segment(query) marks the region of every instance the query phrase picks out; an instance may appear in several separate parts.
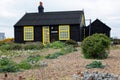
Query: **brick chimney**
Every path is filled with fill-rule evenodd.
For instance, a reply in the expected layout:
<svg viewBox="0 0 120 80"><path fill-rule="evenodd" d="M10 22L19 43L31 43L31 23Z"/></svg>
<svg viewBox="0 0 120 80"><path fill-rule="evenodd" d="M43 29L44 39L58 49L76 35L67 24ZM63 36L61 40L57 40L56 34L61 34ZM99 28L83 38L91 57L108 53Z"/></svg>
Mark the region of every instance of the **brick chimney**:
<svg viewBox="0 0 120 80"><path fill-rule="evenodd" d="M41 2L39 2L38 11L39 13L43 13L44 11L43 3Z"/></svg>

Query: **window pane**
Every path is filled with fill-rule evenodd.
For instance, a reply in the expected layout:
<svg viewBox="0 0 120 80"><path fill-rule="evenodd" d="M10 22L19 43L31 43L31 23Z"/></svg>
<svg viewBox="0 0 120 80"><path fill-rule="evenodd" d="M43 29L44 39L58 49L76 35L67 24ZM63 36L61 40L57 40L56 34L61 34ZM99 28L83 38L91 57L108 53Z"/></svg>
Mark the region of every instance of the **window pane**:
<svg viewBox="0 0 120 80"><path fill-rule="evenodd" d="M29 41L33 40L33 35L34 37L33 32L33 26L28 26L24 27L24 39L25 41Z"/></svg>
<svg viewBox="0 0 120 80"><path fill-rule="evenodd" d="M64 26L59 26L59 40L69 40L69 25L62 25Z"/></svg>

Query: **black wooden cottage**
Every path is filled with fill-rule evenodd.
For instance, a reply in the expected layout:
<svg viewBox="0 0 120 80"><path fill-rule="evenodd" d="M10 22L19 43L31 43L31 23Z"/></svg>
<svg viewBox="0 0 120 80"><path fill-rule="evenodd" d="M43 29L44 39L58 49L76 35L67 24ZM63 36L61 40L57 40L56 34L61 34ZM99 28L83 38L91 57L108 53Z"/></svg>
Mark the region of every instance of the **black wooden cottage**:
<svg viewBox="0 0 120 80"><path fill-rule="evenodd" d="M29 42L27 41L34 42L43 42L45 44L53 41L60 40L64 41L67 40L71 39L79 42L82 41L83 37L82 27L86 26L85 25L85 22L84 11L62 11L58 12L50 12L34 13L26 13L14 26L14 32L15 42L20 43Z"/></svg>
<svg viewBox="0 0 120 80"><path fill-rule="evenodd" d="M96 19L96 20L91 23L91 24L84 28L86 28L85 38L86 37L93 34L97 33L101 33L106 35L106 36L110 37L110 34L111 28L109 27L101 21L98 19Z"/></svg>
<svg viewBox="0 0 120 80"><path fill-rule="evenodd" d="M59 41L57 40L63 41L70 40L70 39L74 40L78 42L80 42L86 37L95 33L103 33L110 37L110 31L111 29L106 25L99 20L98 19L93 22L93 23L86 27L85 22L85 20L84 11L69 11L51 12L44 12L44 8L42 4L42 2L40 2L40 4L38 8L38 13L26 13L14 26L14 35L15 41L16 43L33 42L43 42L43 44L45 44L54 41Z"/></svg>

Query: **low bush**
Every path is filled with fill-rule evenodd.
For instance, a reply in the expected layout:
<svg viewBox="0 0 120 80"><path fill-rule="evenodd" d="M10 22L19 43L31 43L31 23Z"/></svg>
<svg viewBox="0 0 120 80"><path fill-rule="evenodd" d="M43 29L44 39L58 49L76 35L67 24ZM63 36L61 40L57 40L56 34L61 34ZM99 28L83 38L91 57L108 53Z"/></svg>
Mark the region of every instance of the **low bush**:
<svg viewBox="0 0 120 80"><path fill-rule="evenodd" d="M37 63L40 59L44 58L42 56L38 55L29 55L31 56L27 57L27 61L33 63Z"/></svg>
<svg viewBox="0 0 120 80"><path fill-rule="evenodd" d="M46 48L52 48L57 49L65 47L65 43L58 41L56 41L45 45Z"/></svg>
<svg viewBox="0 0 120 80"><path fill-rule="evenodd" d="M105 66L99 61L93 61L93 62L87 65L86 64L86 68L90 69L91 68L104 68Z"/></svg>
<svg viewBox="0 0 120 80"><path fill-rule="evenodd" d="M0 46L0 50L10 50L11 49L11 45L7 44L3 44L5 45Z"/></svg>
<svg viewBox="0 0 120 80"><path fill-rule="evenodd" d="M15 72L19 71L19 69L18 64L12 61L5 57L1 59L0 60L0 72Z"/></svg>
<svg viewBox="0 0 120 80"><path fill-rule="evenodd" d="M0 46L5 45L7 43L3 42L0 42Z"/></svg>
<svg viewBox="0 0 120 80"><path fill-rule="evenodd" d="M14 42L7 42L9 43L5 43L2 45L0 47L1 50L22 50L23 49L22 44L12 43Z"/></svg>
<svg viewBox="0 0 120 80"><path fill-rule="evenodd" d="M73 45L74 47L78 46L78 43L75 41L71 39L69 41L68 39L65 43L68 45Z"/></svg>
<svg viewBox="0 0 120 80"><path fill-rule="evenodd" d="M75 47L71 46L66 46L66 47L61 49L61 52L65 54L70 53L74 51L78 51L77 50Z"/></svg>
<svg viewBox="0 0 120 80"><path fill-rule="evenodd" d="M53 54L49 54L44 58L51 59L55 59L62 55L64 55L70 53L74 51L77 51L77 49L72 46L66 46L66 47L61 49L61 51L57 52L56 52Z"/></svg>
<svg viewBox="0 0 120 80"><path fill-rule="evenodd" d="M55 59L60 56L64 54L65 53L60 52L56 52L53 54L49 54L44 58L51 59Z"/></svg>
<svg viewBox="0 0 120 80"><path fill-rule="evenodd" d="M21 44L14 43L10 44L10 50L22 50L23 48L22 44Z"/></svg>
<svg viewBox="0 0 120 80"><path fill-rule="evenodd" d="M109 48L110 44L110 40L106 35L102 34L95 34L93 35L88 37L84 39L82 43L82 47L80 48L82 48L82 52L85 58L102 59L103 59L107 58L108 54L106 50L107 49Z"/></svg>
<svg viewBox="0 0 120 80"><path fill-rule="evenodd" d="M23 45L23 49L28 50L39 50L44 48L44 45L40 42L28 42L30 43L26 43Z"/></svg>
<svg viewBox="0 0 120 80"><path fill-rule="evenodd" d="M24 60L19 63L19 68L23 69L27 70L25 69L30 69L31 67L31 65L28 61Z"/></svg>
<svg viewBox="0 0 120 80"><path fill-rule="evenodd" d="M24 50L22 49L27 50L39 50L44 48L44 45L42 43L38 42L29 42L31 43L20 44L12 42L8 42L6 43L0 43L1 46L0 47L1 50Z"/></svg>

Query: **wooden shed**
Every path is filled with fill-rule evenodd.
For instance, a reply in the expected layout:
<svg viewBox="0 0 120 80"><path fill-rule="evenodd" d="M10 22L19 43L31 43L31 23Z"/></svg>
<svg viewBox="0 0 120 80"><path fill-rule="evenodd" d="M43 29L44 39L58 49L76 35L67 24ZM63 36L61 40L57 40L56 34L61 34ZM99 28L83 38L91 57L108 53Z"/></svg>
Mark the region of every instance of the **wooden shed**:
<svg viewBox="0 0 120 80"><path fill-rule="evenodd" d="M93 34L97 33L101 33L106 35L106 36L110 37L110 34L111 28L104 23L98 19L96 19L96 20L91 23L91 24L86 27L85 26L86 30L85 35L86 37Z"/></svg>
<svg viewBox="0 0 120 80"><path fill-rule="evenodd" d="M85 20L84 11L61 11L57 12L51 12L35 13L26 13L14 26L14 35L15 41L16 43L33 42L43 42L44 44L54 41L60 40L62 41L69 40L71 39L79 42L82 41L83 38L82 27L86 26L85 25Z"/></svg>

